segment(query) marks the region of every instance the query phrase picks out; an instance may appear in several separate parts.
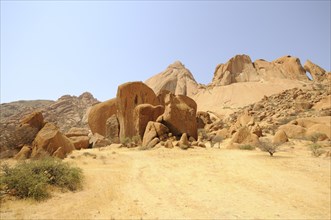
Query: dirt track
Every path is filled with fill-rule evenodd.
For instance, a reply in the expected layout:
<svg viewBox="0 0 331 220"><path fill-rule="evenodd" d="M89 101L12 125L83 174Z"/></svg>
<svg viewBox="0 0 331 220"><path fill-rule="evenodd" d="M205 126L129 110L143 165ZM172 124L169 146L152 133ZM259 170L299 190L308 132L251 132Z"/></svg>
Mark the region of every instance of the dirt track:
<svg viewBox="0 0 331 220"><path fill-rule="evenodd" d="M330 207L331 203L330 162L330 158L313 158L308 153L278 152L273 159L264 152L216 149L192 149L185 151L178 149L161 149L145 151L112 148L103 151L93 150L84 151L93 155L77 151L73 153L74 159L66 159L75 163L83 169L86 176L84 190L75 193L69 192L65 193L54 192L52 199L40 203L29 200L22 201L12 200L5 201L1 206L1 219L100 219L172 219L176 218L201 219L329 219L331 215Z"/></svg>

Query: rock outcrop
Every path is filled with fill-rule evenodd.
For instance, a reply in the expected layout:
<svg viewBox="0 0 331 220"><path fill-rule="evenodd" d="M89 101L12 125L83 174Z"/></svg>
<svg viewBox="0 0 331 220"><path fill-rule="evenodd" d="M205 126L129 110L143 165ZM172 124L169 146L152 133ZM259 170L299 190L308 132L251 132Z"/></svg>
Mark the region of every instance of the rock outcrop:
<svg viewBox="0 0 331 220"><path fill-rule="evenodd" d="M177 61L172 64L168 66L166 70L152 77L145 81L146 85L152 88L156 94L163 90L167 90L177 95L184 95L191 96L197 93L198 87L199 87L192 74L180 61Z"/></svg>
<svg viewBox="0 0 331 220"><path fill-rule="evenodd" d="M271 62L266 61L262 59L252 62L249 56L245 55L237 55L232 58L226 63L217 65L214 74L212 85L218 85L222 86L227 85L234 83L241 82L253 82L258 81L262 79L267 80L274 78L289 79L296 80L300 80L307 81L306 70L302 66L299 59L291 56L287 56L281 57Z"/></svg>
<svg viewBox="0 0 331 220"><path fill-rule="evenodd" d="M240 82L244 82L259 81L260 79L258 73L257 73L249 56L247 55L236 55L236 56L232 58L226 63L217 65L216 69L215 69L213 81L213 85L222 85L220 86L228 85L232 83Z"/></svg>
<svg viewBox="0 0 331 220"><path fill-rule="evenodd" d="M58 128L52 123L46 123L45 125L38 133L32 144L33 148L32 149L31 158L40 158L46 156L57 156L63 159L65 155L75 149L74 145L73 144L70 140L69 138L68 138L60 132Z"/></svg>
<svg viewBox="0 0 331 220"><path fill-rule="evenodd" d="M93 134L98 133L104 136L106 136L107 127L106 124L107 120L113 115L116 115L117 111L117 103L115 98L104 102L99 103L91 107L91 108L88 115L88 124Z"/></svg>
<svg viewBox="0 0 331 220"><path fill-rule="evenodd" d="M196 119L197 105L194 100L186 96L180 95L168 94L165 98L165 110L163 115L159 117L157 121L162 123L167 126L172 134L176 136L180 136L184 133L187 133L187 135L196 139L197 139L197 123Z"/></svg>
<svg viewBox="0 0 331 220"><path fill-rule="evenodd" d="M309 60L307 60L304 65L304 69L311 74L312 78L313 78L312 80L319 82L326 80L327 80L326 71L327 70L325 70L319 66L315 64Z"/></svg>
<svg viewBox="0 0 331 220"><path fill-rule="evenodd" d="M157 118L164 113L164 108L162 105L154 106L150 104L141 104L137 106L136 106L134 110L134 122L135 128L138 134L141 138L143 138L146 126L149 121L156 121Z"/></svg>
<svg viewBox="0 0 331 220"><path fill-rule="evenodd" d="M159 104L156 96L152 89L145 84L141 82L129 82L119 86L117 92L117 113L118 119L120 126L120 139L121 141L127 138L131 138L135 136L139 135L134 125L134 111L137 106L141 104L149 104L155 106Z"/></svg>

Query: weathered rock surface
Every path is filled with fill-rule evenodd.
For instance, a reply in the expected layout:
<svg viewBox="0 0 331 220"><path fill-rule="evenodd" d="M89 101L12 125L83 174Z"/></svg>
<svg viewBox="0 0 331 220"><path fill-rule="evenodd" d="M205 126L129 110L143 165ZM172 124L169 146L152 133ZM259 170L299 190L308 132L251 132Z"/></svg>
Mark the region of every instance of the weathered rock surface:
<svg viewBox="0 0 331 220"><path fill-rule="evenodd" d="M71 141L64 135L63 135L55 125L51 123L46 123L44 127L39 131L36 137L33 142L33 146L31 156L33 158L39 158L44 156L47 155L53 156L56 151L60 148L62 148L62 152L60 158L64 158L61 156L65 155L75 149L75 148ZM58 156L61 154L55 154Z"/></svg>
<svg viewBox="0 0 331 220"><path fill-rule="evenodd" d="M120 142L119 138L119 134L120 130L118 119L116 115L115 114L113 115L107 119L106 124L106 135L105 137L109 139L112 143L118 143Z"/></svg>
<svg viewBox="0 0 331 220"><path fill-rule="evenodd" d="M166 138L169 131L169 129L164 125L160 123L151 121L147 124L143 137L142 145L145 146L147 146L149 142L153 140L156 136L159 140L163 140Z"/></svg>
<svg viewBox="0 0 331 220"><path fill-rule="evenodd" d="M104 147L110 145L111 145L111 141L103 136L97 133L96 133L90 138L89 143L92 147L93 148L97 148Z"/></svg>
<svg viewBox="0 0 331 220"><path fill-rule="evenodd" d="M302 66L299 59L295 57L289 56L284 56L277 59L271 62L266 61L261 59L254 62L252 62L249 56L245 55L237 55L232 58L226 63L217 65L214 74L212 85L218 85L223 86L239 82L253 82L258 81L262 79L267 80L274 78L289 79L296 80L300 80L307 81L306 70Z"/></svg>
<svg viewBox="0 0 331 220"><path fill-rule="evenodd" d="M163 115L159 117L158 121L162 123L167 126L172 134L176 136L180 136L184 133L197 139L197 126L196 117L197 105L194 100L186 96L180 95L168 94L165 99L165 111Z"/></svg>
<svg viewBox="0 0 331 220"><path fill-rule="evenodd" d="M124 140L126 137L131 138L138 135L138 132L133 124L134 122L134 111L137 106L141 104L150 104L154 106L158 105L158 101L156 96L152 89L145 84L141 82L129 82L119 86L117 92L117 113L118 119L120 126L120 141Z"/></svg>
<svg viewBox="0 0 331 220"><path fill-rule="evenodd" d="M214 85L223 85L221 86L232 84L230 83L242 82L259 81L260 79L257 73L249 56L245 55L236 55L236 56L230 59L227 63L223 64L219 64L216 68L214 73L213 84Z"/></svg>
<svg viewBox="0 0 331 220"><path fill-rule="evenodd" d="M134 123L137 134L142 138L143 138L146 126L149 121L156 121L157 118L164 113L164 108L162 105L154 106L150 104L141 104L137 106L136 106L134 110Z"/></svg>
<svg viewBox="0 0 331 220"><path fill-rule="evenodd" d="M98 133L104 136L106 136L106 132L107 128L106 127L106 123L108 119L109 118L117 113L117 106L116 99L110 99L110 100L96 104L97 105L92 106L89 112L88 119L88 123L91 130L93 134Z"/></svg>
<svg viewBox="0 0 331 220"><path fill-rule="evenodd" d="M14 159L19 160L24 160L29 158L31 154L32 150L30 146L26 145L24 145L21 149L14 157Z"/></svg>
<svg viewBox="0 0 331 220"><path fill-rule="evenodd" d="M311 74L312 77L314 81L320 82L328 79L326 77L326 70L325 70L319 66L315 64L309 60L307 60L304 65L304 69Z"/></svg>
<svg viewBox="0 0 331 220"><path fill-rule="evenodd" d="M287 142L288 140L288 138L286 134L283 130L278 130L275 134L273 138L273 143L277 144L281 144Z"/></svg>
<svg viewBox="0 0 331 220"><path fill-rule="evenodd" d="M197 92L198 88L198 84L191 73L180 61L177 61L172 64L168 66L166 70L152 77L145 81L146 84L153 89L156 94L163 90L167 90L177 95L181 95L192 96Z"/></svg>
<svg viewBox="0 0 331 220"><path fill-rule="evenodd" d="M248 128L248 127L244 126L246 127L241 127L233 136L231 140L231 143L244 144L249 144L255 146L259 143L259 141L258 137L254 134L252 134Z"/></svg>

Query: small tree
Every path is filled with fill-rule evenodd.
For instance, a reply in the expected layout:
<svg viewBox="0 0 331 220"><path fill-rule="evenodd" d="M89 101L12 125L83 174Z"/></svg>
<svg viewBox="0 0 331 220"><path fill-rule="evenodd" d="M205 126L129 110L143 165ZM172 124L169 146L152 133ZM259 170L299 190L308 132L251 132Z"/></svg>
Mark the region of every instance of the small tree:
<svg viewBox="0 0 331 220"><path fill-rule="evenodd" d="M260 142L259 147L262 151L267 152L271 155L269 156L273 156L273 154L277 151L280 144L278 143L272 143L272 142L268 140L264 140Z"/></svg>

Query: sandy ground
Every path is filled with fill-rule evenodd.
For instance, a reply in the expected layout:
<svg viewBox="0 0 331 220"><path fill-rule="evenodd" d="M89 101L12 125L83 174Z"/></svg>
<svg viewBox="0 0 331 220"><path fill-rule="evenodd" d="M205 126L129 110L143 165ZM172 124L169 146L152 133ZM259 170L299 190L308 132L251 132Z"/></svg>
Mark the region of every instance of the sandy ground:
<svg viewBox="0 0 331 220"><path fill-rule="evenodd" d="M146 151L109 147L103 150L93 149L82 151L75 151L71 158L65 159L83 168L86 177L83 190L76 192L53 192L52 198L42 202L35 202L31 200L25 200L7 199L1 203L1 219L327 219L331 219L330 176L330 158L315 158L311 156L304 146L296 149L296 144L288 145L285 151L277 152L273 158L264 152L254 151L215 149L190 149L186 151L178 149L157 149Z"/></svg>

